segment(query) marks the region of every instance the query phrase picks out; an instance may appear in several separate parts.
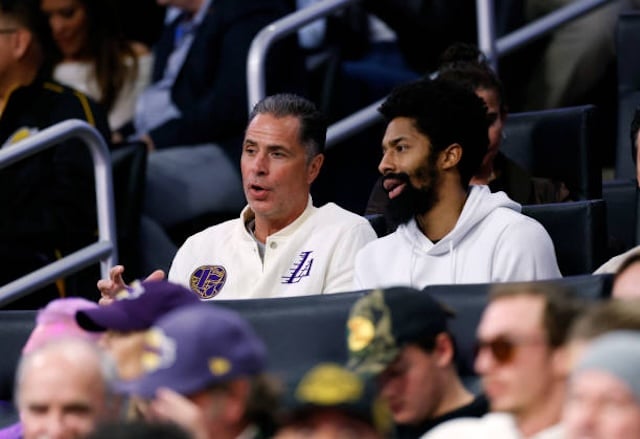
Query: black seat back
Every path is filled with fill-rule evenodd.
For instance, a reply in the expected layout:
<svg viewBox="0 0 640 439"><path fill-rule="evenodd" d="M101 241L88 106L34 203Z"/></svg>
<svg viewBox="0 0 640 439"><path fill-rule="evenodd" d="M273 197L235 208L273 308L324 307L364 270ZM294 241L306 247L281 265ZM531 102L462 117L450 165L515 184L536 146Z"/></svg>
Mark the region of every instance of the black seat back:
<svg viewBox="0 0 640 439"><path fill-rule="evenodd" d="M2 346L2 355L0 355L0 400L9 401L13 400L15 371L22 349L35 325L37 311L6 311L0 311L0 346Z"/></svg>
<svg viewBox="0 0 640 439"><path fill-rule="evenodd" d="M602 180L597 141L599 135L595 105L590 105L510 114L506 121L504 130L506 137L501 146L501 151L511 159L537 177L548 178L564 182L575 199L592 199L601 198L601 190Z"/></svg>
<svg viewBox="0 0 640 439"><path fill-rule="evenodd" d="M522 213L535 219L543 225L549 234L554 244L557 260L562 275L567 276L591 273L605 261L607 254L606 221L605 204L601 198L597 200L586 200L571 202L533 205L526 205L522 207Z"/></svg>
<svg viewBox="0 0 640 439"><path fill-rule="evenodd" d="M639 219L638 210L640 206L638 202L639 193L636 178L631 179L616 179L603 182L603 198L606 204L606 212L608 247L608 257L612 257L628 250L640 243Z"/></svg>
<svg viewBox="0 0 640 439"><path fill-rule="evenodd" d="M266 299L213 301L212 304L228 307L238 312L250 322L268 346L268 369L277 375L286 383L291 384L306 371L319 362L329 362L344 363L347 359L346 336L345 326L351 305L367 291L356 291L338 294Z"/></svg>
<svg viewBox="0 0 640 439"><path fill-rule="evenodd" d="M638 47L640 47L640 11L626 12L619 16L616 31L617 72L618 100L618 119L616 150L616 179L635 178L636 172L632 158L630 140L630 127L635 108L640 106L640 57L638 57Z"/></svg>
<svg viewBox="0 0 640 439"><path fill-rule="evenodd" d="M141 216L146 176L146 167L147 153L146 146L141 142L136 142L118 148L112 151L112 170L119 256L119 263L125 265L129 274L136 277L141 277L145 273L140 273L139 260L139 241Z"/></svg>

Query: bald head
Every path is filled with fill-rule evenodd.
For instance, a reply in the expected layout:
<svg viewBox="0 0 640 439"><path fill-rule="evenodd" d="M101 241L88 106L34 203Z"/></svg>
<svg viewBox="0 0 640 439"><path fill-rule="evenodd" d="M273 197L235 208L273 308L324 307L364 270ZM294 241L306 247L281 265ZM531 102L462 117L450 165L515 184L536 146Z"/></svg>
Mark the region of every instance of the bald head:
<svg viewBox="0 0 640 439"><path fill-rule="evenodd" d="M16 401L24 431L24 438L51 437L64 439L82 437L93 430L98 422L108 417L112 382L114 377L113 368L108 359L96 346L86 341L77 339L69 339L61 341L49 343L21 358L16 379Z"/></svg>

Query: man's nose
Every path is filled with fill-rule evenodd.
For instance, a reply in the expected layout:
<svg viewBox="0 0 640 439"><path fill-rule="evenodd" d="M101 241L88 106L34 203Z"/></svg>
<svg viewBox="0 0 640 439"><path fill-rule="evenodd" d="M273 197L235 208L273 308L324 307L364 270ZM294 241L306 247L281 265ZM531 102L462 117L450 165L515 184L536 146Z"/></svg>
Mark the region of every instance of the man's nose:
<svg viewBox="0 0 640 439"><path fill-rule="evenodd" d="M266 154L258 153L254 158L252 165L253 171L257 174L263 175L268 173L268 155Z"/></svg>
<svg viewBox="0 0 640 439"><path fill-rule="evenodd" d="M37 437L45 439L66 439L66 430L64 418L62 414L57 412L51 412L47 417L43 426L44 427Z"/></svg>
<svg viewBox="0 0 640 439"><path fill-rule="evenodd" d="M389 173L394 171L395 168L392 160L387 153L384 153L378 167L380 174L385 175Z"/></svg>

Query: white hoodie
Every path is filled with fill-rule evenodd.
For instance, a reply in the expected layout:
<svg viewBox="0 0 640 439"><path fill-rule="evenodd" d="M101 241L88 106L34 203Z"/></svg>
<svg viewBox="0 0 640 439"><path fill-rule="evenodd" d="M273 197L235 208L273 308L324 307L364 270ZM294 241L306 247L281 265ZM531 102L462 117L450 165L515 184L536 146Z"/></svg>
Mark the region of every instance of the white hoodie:
<svg viewBox="0 0 640 439"><path fill-rule="evenodd" d="M487 186L472 186L467 200L453 230L435 244L426 237L417 226L415 219L401 226L393 233L369 243L359 251L356 257L354 284L354 289L383 288L393 286L409 286L420 288L435 284L483 283L561 278L552 241L545 229L535 220L520 213L521 206L506 196L504 192L491 193Z"/></svg>

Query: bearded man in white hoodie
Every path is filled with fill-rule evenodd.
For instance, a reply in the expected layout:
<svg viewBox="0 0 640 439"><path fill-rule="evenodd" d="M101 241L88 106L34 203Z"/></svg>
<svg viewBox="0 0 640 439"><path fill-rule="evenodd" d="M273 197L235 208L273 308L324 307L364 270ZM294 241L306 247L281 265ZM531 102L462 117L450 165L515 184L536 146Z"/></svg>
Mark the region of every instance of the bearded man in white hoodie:
<svg viewBox="0 0 640 439"><path fill-rule="evenodd" d="M485 185L469 185L469 181L480 165L488 147L488 118L485 104L475 93L449 81L438 79L424 79L397 87L378 109L388 122L382 143L383 157L379 166L383 179L383 185L389 196L387 219L398 225L395 232L369 243L359 251L356 257L354 287L360 289L408 286L419 288L434 284L479 283L549 279L562 277L557 264L553 243L543 226L533 219L520 213L522 207L501 192L493 193Z"/></svg>

